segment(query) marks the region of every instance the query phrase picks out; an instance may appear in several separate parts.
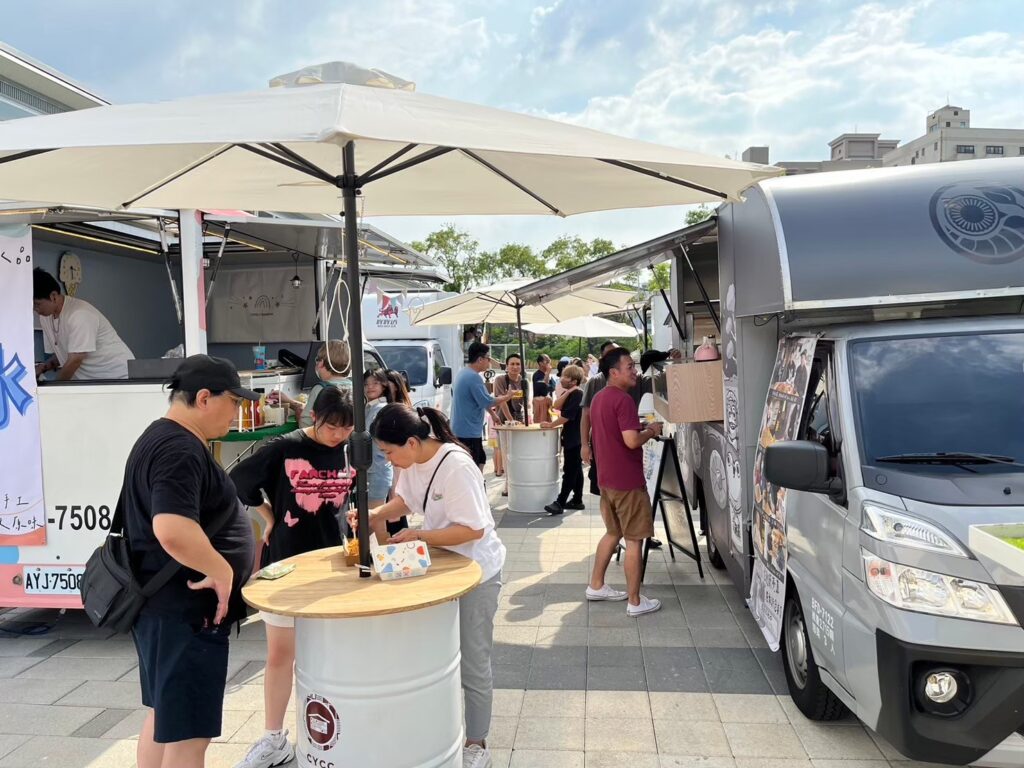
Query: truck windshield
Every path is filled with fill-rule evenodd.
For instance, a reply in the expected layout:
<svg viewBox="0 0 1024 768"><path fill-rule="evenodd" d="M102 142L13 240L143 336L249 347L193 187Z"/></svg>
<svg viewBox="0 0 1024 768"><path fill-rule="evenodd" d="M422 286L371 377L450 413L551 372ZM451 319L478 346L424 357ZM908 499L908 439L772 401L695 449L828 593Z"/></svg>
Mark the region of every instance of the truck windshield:
<svg viewBox="0 0 1024 768"><path fill-rule="evenodd" d="M903 471L961 473L1024 472L1024 332L864 340L850 345L852 374L864 461L868 464L898 464Z"/></svg>
<svg viewBox="0 0 1024 768"><path fill-rule="evenodd" d="M410 387L424 386L427 382L427 352L425 347L417 346L378 346L377 349L389 369L399 371L405 371L408 376Z"/></svg>

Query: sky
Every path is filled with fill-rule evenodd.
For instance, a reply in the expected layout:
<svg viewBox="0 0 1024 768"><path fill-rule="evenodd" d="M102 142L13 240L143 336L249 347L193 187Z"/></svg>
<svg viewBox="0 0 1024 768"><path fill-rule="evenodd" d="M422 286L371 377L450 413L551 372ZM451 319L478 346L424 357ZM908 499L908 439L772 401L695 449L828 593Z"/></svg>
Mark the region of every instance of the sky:
<svg viewBox="0 0 1024 768"><path fill-rule="evenodd" d="M971 110L972 127L1024 128L1024 16L1015 0L929 0L861 3L831 0L379 0L372 3L245 0L176 0L172 3L142 3L125 0L49 0L44 3L19 3L6 11L0 39L50 65L112 102L152 101L265 88L270 78L311 64L341 60L381 69L416 83L416 90L574 123L619 134L719 156L737 157L749 145L770 145L770 161L825 160L829 141L844 132L869 132L906 142L923 134L926 114L949 102ZM557 217L378 218L373 223L409 242L453 220L488 248L515 241L541 248L559 236L605 237L624 247L683 227L685 208L665 208Z"/></svg>

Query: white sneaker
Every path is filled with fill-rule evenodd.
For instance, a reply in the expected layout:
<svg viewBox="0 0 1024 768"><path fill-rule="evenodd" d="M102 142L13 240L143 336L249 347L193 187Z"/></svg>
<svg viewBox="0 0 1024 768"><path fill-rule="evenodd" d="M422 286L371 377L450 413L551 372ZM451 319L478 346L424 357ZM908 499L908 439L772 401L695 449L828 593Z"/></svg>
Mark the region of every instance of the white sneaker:
<svg viewBox="0 0 1024 768"><path fill-rule="evenodd" d="M283 735L276 740L268 734L264 734L250 749L243 760L236 764L235 768L271 768L282 765L292 760L295 755L294 747L288 741L288 731L284 730Z"/></svg>
<svg viewBox="0 0 1024 768"><path fill-rule="evenodd" d="M462 768L492 768L493 764L489 750L476 744L473 744L463 748Z"/></svg>
<svg viewBox="0 0 1024 768"><path fill-rule="evenodd" d="M590 601L621 601L627 599L627 592L617 590L606 584L599 590L595 590L588 586L586 590L586 599Z"/></svg>
<svg viewBox="0 0 1024 768"><path fill-rule="evenodd" d="M639 604L635 606L630 603L627 607L627 615L633 617L658 611L661 607L661 603L659 599L651 598L641 595Z"/></svg>

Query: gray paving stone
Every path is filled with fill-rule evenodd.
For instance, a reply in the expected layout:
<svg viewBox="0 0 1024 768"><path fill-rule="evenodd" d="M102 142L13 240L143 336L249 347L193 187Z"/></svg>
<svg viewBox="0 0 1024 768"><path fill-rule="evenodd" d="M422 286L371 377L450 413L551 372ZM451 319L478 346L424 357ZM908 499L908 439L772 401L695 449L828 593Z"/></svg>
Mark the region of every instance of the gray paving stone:
<svg viewBox="0 0 1024 768"><path fill-rule="evenodd" d="M586 686L587 672L586 666L562 667L538 666L534 664L530 669L526 688L540 690L585 690Z"/></svg>
<svg viewBox="0 0 1024 768"><path fill-rule="evenodd" d="M544 648L534 648L532 664L536 666L553 666L578 667L587 665L588 651L587 646L570 646L555 646Z"/></svg>
<svg viewBox="0 0 1024 768"><path fill-rule="evenodd" d="M106 709L95 718L76 730L72 735L78 737L98 738L107 733L137 710L129 709Z"/></svg>
<svg viewBox="0 0 1024 768"><path fill-rule="evenodd" d="M9 734L67 736L95 717L102 711L102 707L51 706L32 704L0 703L0 733Z"/></svg>
<svg viewBox="0 0 1024 768"><path fill-rule="evenodd" d="M48 654L66 658L70 657L98 659L111 658L124 658L137 659L137 654L133 641L121 639L119 635L117 639L101 640L85 640L74 642L68 641L68 645L55 654Z"/></svg>
<svg viewBox="0 0 1024 768"><path fill-rule="evenodd" d="M31 736L13 735L0 735L0 758L2 758L32 738Z"/></svg>
<svg viewBox="0 0 1024 768"><path fill-rule="evenodd" d="M654 724L659 752L664 755L672 755L702 757L727 757L731 755L729 743L721 723L707 721L695 722L680 720L664 720L654 719Z"/></svg>
<svg viewBox="0 0 1024 768"><path fill-rule="evenodd" d="M55 642L52 638L18 637L10 637L0 634L0 657L24 657L33 655L36 652Z"/></svg>
<svg viewBox="0 0 1024 768"><path fill-rule="evenodd" d="M600 666L596 667L587 667L587 690L618 691L644 691L648 688L643 667L621 667Z"/></svg>
<svg viewBox="0 0 1024 768"><path fill-rule="evenodd" d="M40 663L42 663L40 659L33 657L0 657L0 678L8 678L16 676L28 669Z"/></svg>
<svg viewBox="0 0 1024 768"><path fill-rule="evenodd" d="M738 627L721 627L717 628L705 627L691 627L690 631L695 646L704 647L733 648L749 648L750 644L744 632Z"/></svg>
<svg viewBox="0 0 1024 768"><path fill-rule="evenodd" d="M3 701L11 703L52 704L79 686L83 684L83 680L13 678L3 682L0 692Z"/></svg>
<svg viewBox="0 0 1024 768"><path fill-rule="evenodd" d="M521 717L570 717L581 718L585 716L588 693L583 690L574 691L566 690L529 690L523 695Z"/></svg>
<svg viewBox="0 0 1024 768"><path fill-rule="evenodd" d="M516 749L511 755L510 768L585 768L585 754L581 751Z"/></svg>
<svg viewBox="0 0 1024 768"><path fill-rule="evenodd" d="M645 669L649 691L708 692L707 682L696 651L691 648L645 648Z"/></svg>
<svg viewBox="0 0 1024 768"><path fill-rule="evenodd" d="M134 709L142 706L140 685L133 682L86 681L58 701L59 705L82 706L90 705L106 708L115 708Z"/></svg>
<svg viewBox="0 0 1024 768"><path fill-rule="evenodd" d="M496 643L493 648L492 655L492 664L499 665L524 665L528 667L531 663L534 653L534 647L523 645L513 645L502 643Z"/></svg>
<svg viewBox="0 0 1024 768"><path fill-rule="evenodd" d="M640 646L640 637L636 619L632 621L634 626L628 627L596 627L592 626L589 628L588 645L592 647L601 645L618 647L631 645Z"/></svg>
<svg viewBox="0 0 1024 768"><path fill-rule="evenodd" d="M690 629L683 627L667 627L657 626L638 621L641 644L646 647L690 647L694 645Z"/></svg>
<svg viewBox="0 0 1024 768"><path fill-rule="evenodd" d="M87 738L35 736L9 754L0 761L0 768L25 768L29 766L88 766L88 768L122 768L135 765L136 741L116 741Z"/></svg>
<svg viewBox="0 0 1024 768"><path fill-rule="evenodd" d="M61 639L56 639L46 645L36 649L28 653L28 657L48 658L60 652L77 644L79 641L75 640Z"/></svg>
<svg viewBox="0 0 1024 768"><path fill-rule="evenodd" d="M17 677L34 679L75 680L79 681L90 680L117 680L136 667L136 660L127 658L86 659L55 656L40 661L23 672Z"/></svg>
<svg viewBox="0 0 1024 768"><path fill-rule="evenodd" d="M581 718L565 718L549 717L543 718L521 717L516 731L515 750L523 749L583 751L585 742L585 720Z"/></svg>
<svg viewBox="0 0 1024 768"><path fill-rule="evenodd" d="M789 758L806 759L807 755L793 727L779 724L725 723L724 728L734 757L761 758Z"/></svg>
<svg viewBox="0 0 1024 768"><path fill-rule="evenodd" d="M650 718L630 718L621 716L610 718L587 718L585 725L585 742L587 751L606 751L615 750L633 753L657 753L657 746L653 724Z"/></svg>
<svg viewBox="0 0 1024 768"><path fill-rule="evenodd" d="M530 675L530 668L518 665L493 665L493 683L496 688L515 689L526 689Z"/></svg>
<svg viewBox="0 0 1024 768"><path fill-rule="evenodd" d="M612 646L595 646L589 649L588 666L595 667L609 666L620 667L643 667L644 659L642 648L635 646L616 647Z"/></svg>

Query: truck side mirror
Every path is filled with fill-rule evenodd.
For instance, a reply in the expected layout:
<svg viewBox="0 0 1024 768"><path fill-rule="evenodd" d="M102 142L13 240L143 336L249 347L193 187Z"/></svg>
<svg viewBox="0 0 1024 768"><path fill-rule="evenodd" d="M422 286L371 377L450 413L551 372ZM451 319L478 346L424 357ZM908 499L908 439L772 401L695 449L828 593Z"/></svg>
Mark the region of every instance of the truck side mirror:
<svg viewBox="0 0 1024 768"><path fill-rule="evenodd" d="M814 441L804 440L782 441L766 447L764 459L764 474L766 479L775 485L795 490L834 495L842 492L842 481L831 474L830 467L830 456L826 447Z"/></svg>
<svg viewBox="0 0 1024 768"><path fill-rule="evenodd" d="M452 369L449 367L442 367L440 370L440 374L436 383L435 386L443 386L452 384Z"/></svg>

